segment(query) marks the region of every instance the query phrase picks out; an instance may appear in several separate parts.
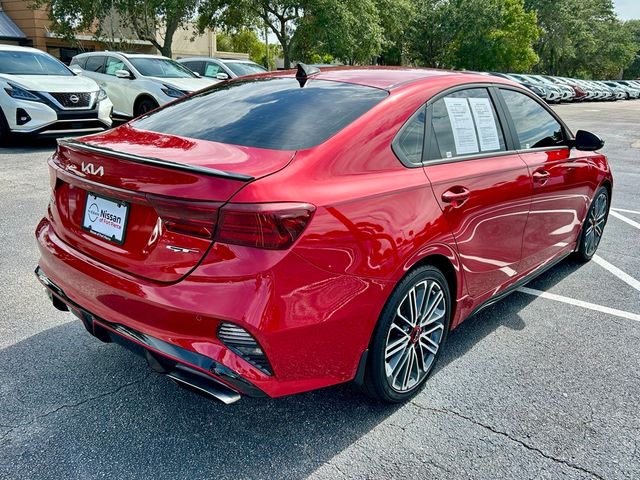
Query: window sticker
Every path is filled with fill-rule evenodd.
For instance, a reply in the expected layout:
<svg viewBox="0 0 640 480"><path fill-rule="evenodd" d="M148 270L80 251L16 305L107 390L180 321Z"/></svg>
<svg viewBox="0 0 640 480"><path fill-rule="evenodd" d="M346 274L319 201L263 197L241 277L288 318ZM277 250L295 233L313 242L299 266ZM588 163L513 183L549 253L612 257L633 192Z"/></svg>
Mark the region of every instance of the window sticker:
<svg viewBox="0 0 640 480"><path fill-rule="evenodd" d="M472 115L466 98L444 98L453 134L457 154L460 155L476 153L479 151Z"/></svg>
<svg viewBox="0 0 640 480"><path fill-rule="evenodd" d="M480 143L480 147L482 151L500 150L500 145L496 122L489 98L468 98L471 108L477 129Z"/></svg>

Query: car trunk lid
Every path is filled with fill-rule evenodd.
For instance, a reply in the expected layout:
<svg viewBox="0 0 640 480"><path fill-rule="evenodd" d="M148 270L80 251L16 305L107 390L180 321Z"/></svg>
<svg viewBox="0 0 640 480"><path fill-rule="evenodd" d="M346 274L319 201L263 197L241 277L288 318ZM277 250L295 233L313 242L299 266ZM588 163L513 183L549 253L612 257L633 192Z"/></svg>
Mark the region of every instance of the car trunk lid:
<svg viewBox="0 0 640 480"><path fill-rule="evenodd" d="M86 138L61 141L57 151L49 161L52 177L53 198L50 207L50 216L57 235L66 243L102 263L131 274L162 282L176 282L190 272L199 262L212 244L219 208L247 183L283 168L295 154L291 151L279 151L230 145L138 130L126 125L115 130ZM115 228L123 233L108 237L101 228L108 224L110 233Z"/></svg>

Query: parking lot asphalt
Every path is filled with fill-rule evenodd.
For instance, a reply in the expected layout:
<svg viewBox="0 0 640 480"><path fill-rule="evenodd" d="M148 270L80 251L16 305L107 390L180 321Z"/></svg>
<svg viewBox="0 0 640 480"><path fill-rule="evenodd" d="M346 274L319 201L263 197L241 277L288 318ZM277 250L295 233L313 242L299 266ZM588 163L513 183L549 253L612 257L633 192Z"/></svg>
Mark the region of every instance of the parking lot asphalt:
<svg viewBox="0 0 640 480"><path fill-rule="evenodd" d="M385 406L366 399L350 384L276 400L246 398L228 407L176 387L169 380L151 372L144 361L125 350L90 337L73 315L54 310L32 273L38 258L33 231L49 199L47 160L54 143L25 141L0 152L0 381L0 478L10 480L121 478L181 479L230 478L310 478L640 479L640 187L640 101L562 105L555 108L573 130L586 129L603 136L615 177L613 208L596 260L582 266L567 260L529 284L526 293L518 292L471 318L450 336L447 348L425 390L404 406Z"/></svg>

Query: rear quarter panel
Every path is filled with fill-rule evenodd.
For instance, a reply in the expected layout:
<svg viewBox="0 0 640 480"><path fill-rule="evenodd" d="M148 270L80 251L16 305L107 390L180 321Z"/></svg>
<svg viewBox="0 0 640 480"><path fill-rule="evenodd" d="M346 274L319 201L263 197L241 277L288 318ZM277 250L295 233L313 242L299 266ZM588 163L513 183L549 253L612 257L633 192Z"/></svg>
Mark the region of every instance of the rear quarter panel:
<svg viewBox="0 0 640 480"><path fill-rule="evenodd" d="M422 168L406 168L396 157L391 148L391 142L405 121L432 95L450 85L452 79L444 77L392 93L387 99L320 146L299 152L287 168L251 184L239 191L233 198L232 202L301 201L315 204L317 209L310 224L292 250L297 254L325 271L387 282L389 295L393 287L412 266L427 254L439 254L456 261L454 241ZM453 295L462 296L461 289Z"/></svg>

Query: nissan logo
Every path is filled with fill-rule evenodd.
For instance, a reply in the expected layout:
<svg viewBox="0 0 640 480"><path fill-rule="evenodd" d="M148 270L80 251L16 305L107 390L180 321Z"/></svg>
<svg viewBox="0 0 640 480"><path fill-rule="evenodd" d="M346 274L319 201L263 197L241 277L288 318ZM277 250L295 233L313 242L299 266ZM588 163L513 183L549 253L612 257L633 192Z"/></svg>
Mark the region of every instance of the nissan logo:
<svg viewBox="0 0 640 480"><path fill-rule="evenodd" d="M69 100L73 103L76 104L78 103L80 99L77 95L73 94L69 96Z"/></svg>

